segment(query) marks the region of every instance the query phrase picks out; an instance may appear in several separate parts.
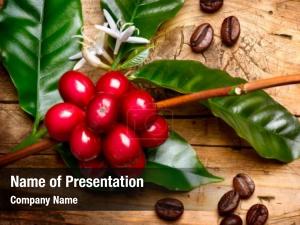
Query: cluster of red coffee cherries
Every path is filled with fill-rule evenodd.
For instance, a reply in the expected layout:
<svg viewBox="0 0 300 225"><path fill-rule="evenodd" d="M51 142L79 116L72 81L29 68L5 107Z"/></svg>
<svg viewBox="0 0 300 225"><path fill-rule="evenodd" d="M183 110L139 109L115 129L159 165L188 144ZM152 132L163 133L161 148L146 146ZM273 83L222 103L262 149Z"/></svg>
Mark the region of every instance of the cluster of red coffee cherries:
<svg viewBox="0 0 300 225"><path fill-rule="evenodd" d="M168 125L165 119L157 114L156 106L153 98L146 91L139 89L130 82L125 75L120 72L109 72L100 77L96 85L84 74L76 71L69 71L63 75L59 82L59 92L65 103L60 103L50 108L45 117L45 124L48 130L50 137L61 142L69 142L72 154L80 161L80 168L102 168L106 167L117 168L126 168L144 169L146 162L144 148L154 148L164 143L168 136Z"/></svg>

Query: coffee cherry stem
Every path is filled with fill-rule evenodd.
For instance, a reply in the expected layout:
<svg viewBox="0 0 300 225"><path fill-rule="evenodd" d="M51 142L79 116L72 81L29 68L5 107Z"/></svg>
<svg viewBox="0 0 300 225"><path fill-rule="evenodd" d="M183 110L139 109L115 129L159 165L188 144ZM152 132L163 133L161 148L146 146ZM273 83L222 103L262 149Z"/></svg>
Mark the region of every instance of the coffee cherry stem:
<svg viewBox="0 0 300 225"><path fill-rule="evenodd" d="M183 105L202 100L204 100L215 97L230 96L237 96L249 93L258 90L287 85L300 83L300 74L282 76L266 79L258 80L238 85L208 90L198 92L168 99L157 102L156 105L157 109L163 109ZM0 158L0 168L14 162L45 150L55 146L58 142L52 140L48 138L45 138L34 144L16 152L7 154Z"/></svg>
<svg viewBox="0 0 300 225"><path fill-rule="evenodd" d="M36 154L40 152L51 148L55 146L55 145L59 143L49 138L45 138L34 144L18 151L13 153L9 153L0 158L0 168L1 168L14 162L27 157L31 155Z"/></svg>
<svg viewBox="0 0 300 225"><path fill-rule="evenodd" d="M230 96L237 96L249 93L255 91L275 87L288 85L292 84L296 84L300 83L300 73L295 75L280 76L272 78L253 81L246 83L234 86L224 87L215 89L207 90L172 98L160 101L156 103L157 109L162 109L169 108L177 106L184 105L194 102L204 100L215 97Z"/></svg>

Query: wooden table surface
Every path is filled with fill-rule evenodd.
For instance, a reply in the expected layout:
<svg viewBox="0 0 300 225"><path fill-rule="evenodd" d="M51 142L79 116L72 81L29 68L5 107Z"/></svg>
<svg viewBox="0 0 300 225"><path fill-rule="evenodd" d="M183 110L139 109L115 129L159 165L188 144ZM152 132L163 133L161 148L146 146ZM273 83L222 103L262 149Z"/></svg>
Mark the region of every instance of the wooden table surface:
<svg viewBox="0 0 300 225"><path fill-rule="evenodd" d="M192 59L200 61L209 66L224 69L234 76L239 76L250 80L300 72L300 0L225 0L225 4L221 11L213 15L204 14L199 11L198 0L186 0L184 7L174 19L163 26L154 41L156 46L150 59ZM300 225L300 160L287 164L282 164L272 161L268 161L260 158L247 143L242 140L223 122L213 117L209 111L196 105L185 108L173 110L174 119L169 121L171 126L189 141L195 148L202 161L211 172L225 178L224 182L203 186L188 193L173 193L165 191L151 190L146 190L147 197L141 196L141 200L146 204L154 204L158 198L172 196L180 199L194 211L185 211L182 218L174 224L205 225L214 225L220 222L216 212L216 206L219 199L225 192L231 189L232 178L239 172L248 173L254 180L256 184L256 190L254 195L250 200L242 202L236 212L244 218L248 208L253 204L261 202L269 208L270 216L268 224L289 225ZM69 212L23 212L0 212L0 225L78 224L95 225L166 224L158 219L153 211L123 212L87 212L83 211ZM6 72L1 67L0 74L0 154L9 153L9 148L19 143L31 130L32 122L30 118L20 110L16 92ZM213 46L206 52L202 54L193 54L188 46L189 38L195 27L204 22L210 22L215 29L215 40ZM242 30L240 41L236 46L230 49L225 47L220 43L219 32L222 20L229 15L235 15L240 19ZM272 96L297 116L300 116L299 98L300 94L300 85L295 85L282 88L276 88L269 91ZM34 155L15 163L9 167L44 167L55 168L64 166L58 155L52 149L40 154ZM99 5L99 0L82 0L84 9L85 23L85 29L88 35L92 35L95 31L92 25L101 21ZM87 67L84 71L89 72L93 77L100 72Z"/></svg>

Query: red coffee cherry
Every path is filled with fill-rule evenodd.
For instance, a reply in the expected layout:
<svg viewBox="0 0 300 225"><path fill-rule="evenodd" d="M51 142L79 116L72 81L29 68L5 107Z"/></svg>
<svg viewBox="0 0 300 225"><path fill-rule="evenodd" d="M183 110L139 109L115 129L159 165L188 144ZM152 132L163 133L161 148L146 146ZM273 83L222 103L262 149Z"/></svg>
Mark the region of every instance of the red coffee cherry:
<svg viewBox="0 0 300 225"><path fill-rule="evenodd" d="M118 124L108 133L104 141L104 155L110 165L114 168L124 168L124 165L130 164L135 158L141 154L142 150L138 139L134 132L129 128L124 125Z"/></svg>
<svg viewBox="0 0 300 225"><path fill-rule="evenodd" d="M70 140L70 146L72 154L79 160L82 161L87 161L92 160L96 158L100 155L101 151L101 140L99 136L97 135L91 130L83 123L82 123L77 126L76 127L72 133Z"/></svg>
<svg viewBox="0 0 300 225"><path fill-rule="evenodd" d="M96 85L96 89L98 93L105 93L113 95L118 98L119 97L121 97L127 90L129 85L129 81L128 80L123 73L115 71L111 71L103 75L98 81Z"/></svg>
<svg viewBox="0 0 300 225"><path fill-rule="evenodd" d="M100 94L94 98L90 103L87 108L86 114L86 118L88 126L98 133L101 133L106 132L116 123L118 114L118 104L117 100L113 95L107 94Z"/></svg>
<svg viewBox="0 0 300 225"><path fill-rule="evenodd" d="M128 88L127 91L128 92L139 90L140 90L137 85L136 85L133 83L129 82Z"/></svg>
<svg viewBox="0 0 300 225"><path fill-rule="evenodd" d="M146 164L146 157L144 152L142 150L141 153L133 160L127 165L126 166L127 168L134 169L140 169L140 171L142 171L141 169L144 169Z"/></svg>
<svg viewBox="0 0 300 225"><path fill-rule="evenodd" d="M130 161L130 162L122 164L113 167L115 168L114 171L117 175L124 176L126 175L130 177L136 177L140 176L143 172L146 165L146 159L145 155L143 151L141 151L140 154Z"/></svg>
<svg viewBox="0 0 300 225"><path fill-rule="evenodd" d="M72 104L68 103L60 103L56 105L49 109L45 116L45 125L47 129L50 136L54 139L58 141L68 141L74 128L81 122L84 121L84 112L78 107Z"/></svg>
<svg viewBox="0 0 300 225"><path fill-rule="evenodd" d="M151 95L146 92L147 91L139 90L135 90L137 91L133 91L129 92L126 96L125 95L122 101L122 115L123 119L127 124L129 126L133 129L138 130L143 130L149 127L149 126L153 121L155 118L157 112L156 107L154 100Z"/></svg>
<svg viewBox="0 0 300 225"><path fill-rule="evenodd" d="M155 119L155 120L151 126L147 129L141 132L139 136L140 136L140 141L142 146L146 148L154 148L159 146L165 142L167 140L169 132L167 121L162 117L161 116L157 116Z"/></svg>
<svg viewBox="0 0 300 225"><path fill-rule="evenodd" d="M74 104L82 108L85 108L92 98L94 97L95 93L95 87L92 81L87 76L82 73L74 71L69 71L62 76L59 82L59 91L61 96L64 100L65 102L69 102Z"/></svg>

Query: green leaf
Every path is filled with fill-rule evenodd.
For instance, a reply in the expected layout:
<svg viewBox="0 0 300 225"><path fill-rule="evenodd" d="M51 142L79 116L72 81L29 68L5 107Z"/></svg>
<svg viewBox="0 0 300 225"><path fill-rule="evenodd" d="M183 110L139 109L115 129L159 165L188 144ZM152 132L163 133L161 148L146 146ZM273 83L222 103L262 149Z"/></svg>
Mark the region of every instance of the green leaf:
<svg viewBox="0 0 300 225"><path fill-rule="evenodd" d="M148 162L145 170L143 176L145 182L156 184L164 187L170 190L179 191L188 191L201 185L209 183L221 181L221 179L210 174L201 163L192 147L182 138L174 132L171 132L169 139L162 145L156 149L148 149ZM80 176L80 170L78 167L78 162L71 153L67 144L59 144L57 150L63 159L65 163L72 171L76 176Z"/></svg>
<svg viewBox="0 0 300 225"><path fill-rule="evenodd" d="M58 144L56 147L57 152L59 153L64 162L67 167L73 169L71 170L75 170L76 173L80 173L78 160L73 156L70 150L70 148L68 144L66 143L60 143L62 144Z"/></svg>
<svg viewBox="0 0 300 225"><path fill-rule="evenodd" d="M70 69L74 66L74 62L70 62L68 58L80 50L80 44L72 36L79 33L82 26L82 19L81 4L80 0L65 0L61 1L53 0L6 0L5 6L0 12L0 49L3 64L9 73L18 92L21 108L36 118L36 128L49 107L61 100L57 88L57 82L62 74Z"/></svg>
<svg viewBox="0 0 300 225"><path fill-rule="evenodd" d="M36 143L42 138L47 135L47 129L45 128L43 128L38 131L33 133L32 133L29 135L24 139L23 139L21 143L11 149L12 152L17 151L25 148Z"/></svg>
<svg viewBox="0 0 300 225"><path fill-rule="evenodd" d="M199 160L196 153L192 147L184 139L174 132L171 132L168 140L163 144L156 149L152 149L148 150L148 161L146 169L143 175L145 182L153 183L164 187L170 190L177 191L189 191L201 185L214 182L218 182L223 180L215 176L214 176L208 172Z"/></svg>
<svg viewBox="0 0 300 225"><path fill-rule="evenodd" d="M289 162L300 157L300 124L297 118L292 115L288 110L271 98L268 94L263 91L257 91L243 96L234 96L214 98L208 100L202 103L210 108L214 115L222 119L234 129L238 135L246 140L250 143L260 156L271 159L275 159L284 162ZM174 90L181 93L189 93L221 87L228 86L232 86L246 82L244 79L230 77L230 75L223 71L208 68L196 61L166 61L157 61L147 65L142 68L133 75L132 79L142 79L147 80L159 86Z"/></svg>
<svg viewBox="0 0 300 225"><path fill-rule="evenodd" d="M127 60L119 67L119 69L123 70L132 68L140 65L143 64L148 57L150 52L150 48L146 47L141 47L137 48L129 55Z"/></svg>
<svg viewBox="0 0 300 225"><path fill-rule="evenodd" d="M101 7L107 9L116 20L120 19L124 23L133 23L139 30L139 34L140 36L148 39L152 38L155 34L160 25L175 16L181 7L183 6L184 0L128 0L101 0Z"/></svg>

